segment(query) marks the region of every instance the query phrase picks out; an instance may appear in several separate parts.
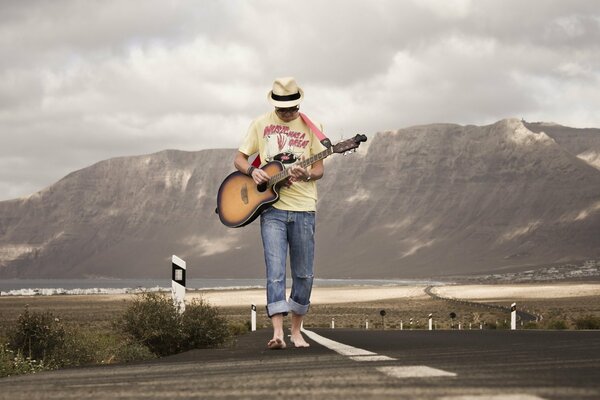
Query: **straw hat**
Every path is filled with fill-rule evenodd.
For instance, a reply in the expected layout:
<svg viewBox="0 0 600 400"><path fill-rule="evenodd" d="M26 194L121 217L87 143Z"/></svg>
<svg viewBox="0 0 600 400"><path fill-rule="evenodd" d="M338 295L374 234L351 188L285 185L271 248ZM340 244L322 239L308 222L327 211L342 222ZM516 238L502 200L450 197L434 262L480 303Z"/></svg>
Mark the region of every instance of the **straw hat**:
<svg viewBox="0 0 600 400"><path fill-rule="evenodd" d="M297 84L293 77L285 77L283 78L278 78L274 81L272 90L268 92L268 99L270 103L279 108L284 108L293 107L301 103L304 95L303 91Z"/></svg>

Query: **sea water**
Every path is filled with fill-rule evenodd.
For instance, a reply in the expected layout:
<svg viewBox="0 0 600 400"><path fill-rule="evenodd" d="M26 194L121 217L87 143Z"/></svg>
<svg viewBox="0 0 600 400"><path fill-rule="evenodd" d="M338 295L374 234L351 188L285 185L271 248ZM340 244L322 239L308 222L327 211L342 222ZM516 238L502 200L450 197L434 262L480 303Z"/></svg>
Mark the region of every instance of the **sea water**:
<svg viewBox="0 0 600 400"><path fill-rule="evenodd" d="M171 291L171 279L9 279L0 281L0 296L68 295L119 294L137 293L144 291ZM265 279L187 279L186 286L187 290L223 290L246 289L260 289L265 288ZM427 285L439 283L434 281L422 280L374 279L314 279L314 287L368 286L394 286ZM288 280L289 287L292 280Z"/></svg>

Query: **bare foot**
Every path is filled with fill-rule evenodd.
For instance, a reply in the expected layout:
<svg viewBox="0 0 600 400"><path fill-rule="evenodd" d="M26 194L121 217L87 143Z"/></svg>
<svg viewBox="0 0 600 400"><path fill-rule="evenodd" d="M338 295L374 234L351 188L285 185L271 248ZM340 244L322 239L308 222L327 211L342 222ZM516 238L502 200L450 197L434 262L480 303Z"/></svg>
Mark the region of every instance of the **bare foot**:
<svg viewBox="0 0 600 400"><path fill-rule="evenodd" d="M282 339L278 338L273 338L268 342L267 347L272 350L280 349L284 349L286 348L286 344Z"/></svg>
<svg viewBox="0 0 600 400"><path fill-rule="evenodd" d="M310 344L305 341L303 337L299 332L297 335L292 335L290 339L291 343L292 342L296 348L305 348L310 347Z"/></svg>

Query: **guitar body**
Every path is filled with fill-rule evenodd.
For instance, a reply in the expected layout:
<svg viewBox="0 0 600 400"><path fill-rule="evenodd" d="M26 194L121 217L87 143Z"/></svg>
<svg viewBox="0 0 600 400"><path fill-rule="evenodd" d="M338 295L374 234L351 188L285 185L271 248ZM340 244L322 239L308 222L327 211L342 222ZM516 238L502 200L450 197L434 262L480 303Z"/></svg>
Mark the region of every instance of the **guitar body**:
<svg viewBox="0 0 600 400"><path fill-rule="evenodd" d="M220 219L223 224L229 227L241 227L249 224L255 220L263 210L269 207L279 199L278 186L268 187L264 185L257 186L253 179L249 176L238 171L236 171L227 176L219 188L217 199L217 211ZM271 177L281 172L284 168L282 163L278 161L271 161L261 168Z"/></svg>

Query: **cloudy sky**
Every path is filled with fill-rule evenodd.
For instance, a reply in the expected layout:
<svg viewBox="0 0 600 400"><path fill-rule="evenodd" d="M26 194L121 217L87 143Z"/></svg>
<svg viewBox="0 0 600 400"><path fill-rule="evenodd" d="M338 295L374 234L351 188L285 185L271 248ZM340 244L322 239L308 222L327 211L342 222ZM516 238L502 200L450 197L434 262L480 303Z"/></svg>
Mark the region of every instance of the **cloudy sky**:
<svg viewBox="0 0 600 400"><path fill-rule="evenodd" d="M25 0L0 2L0 200L26 196L52 184L70 172L111 157L151 153L169 148L193 151L208 148L237 147L252 118L270 109L265 97L275 77L294 75L305 91L304 111L324 124L326 133L334 140L357 132L368 133L436 122L485 125L510 116L533 121L551 121L575 127L600 127L600 5L597 1L473 0L355 1L351 0L253 1L107 0L103 1Z"/></svg>

